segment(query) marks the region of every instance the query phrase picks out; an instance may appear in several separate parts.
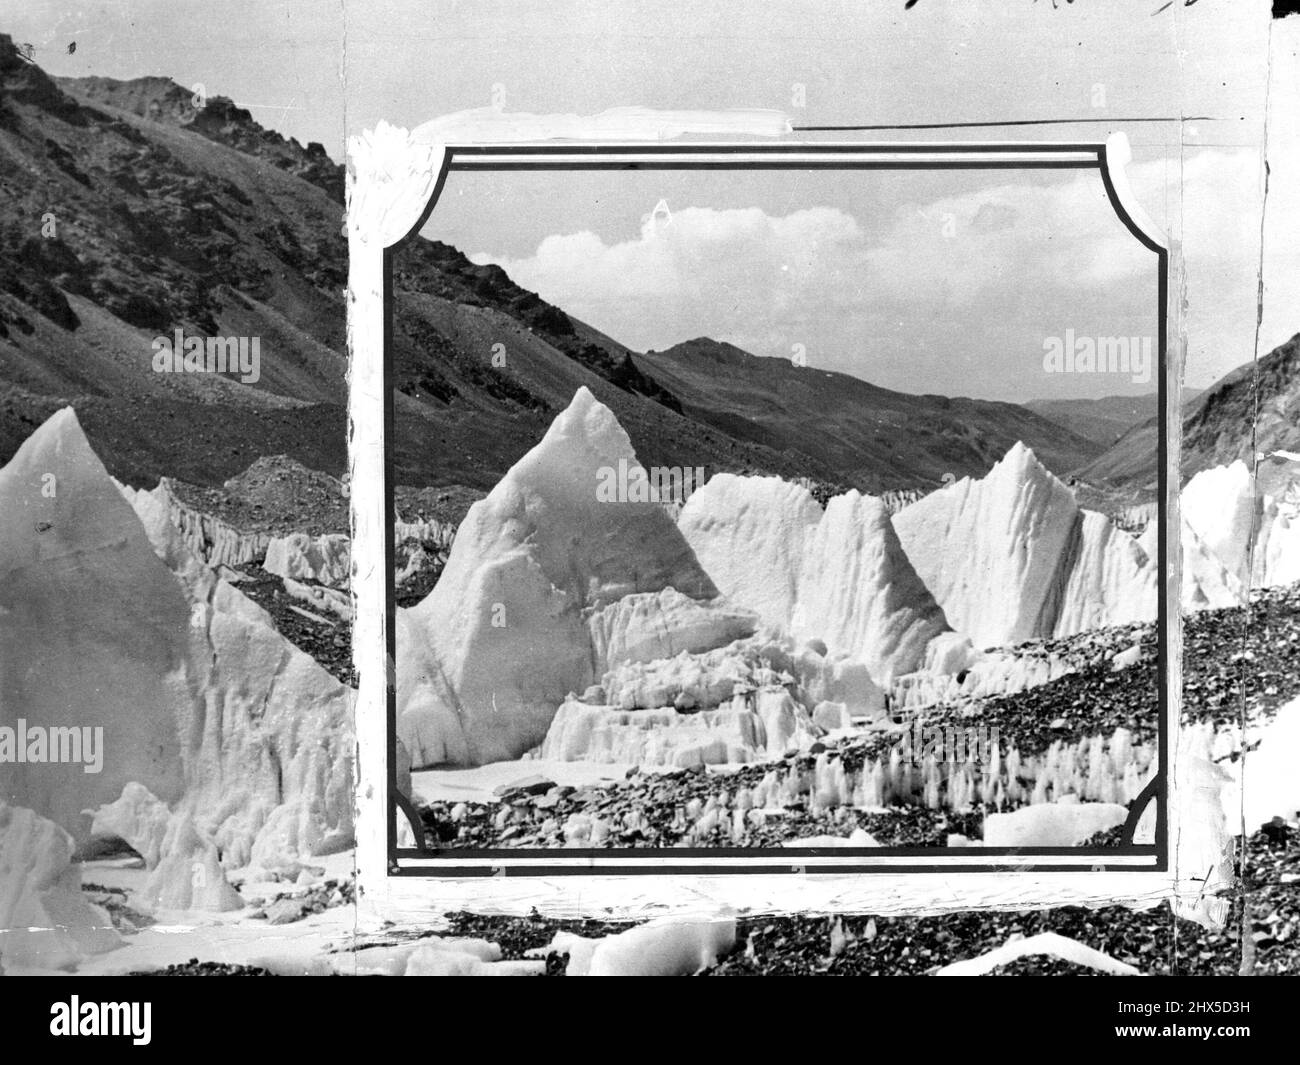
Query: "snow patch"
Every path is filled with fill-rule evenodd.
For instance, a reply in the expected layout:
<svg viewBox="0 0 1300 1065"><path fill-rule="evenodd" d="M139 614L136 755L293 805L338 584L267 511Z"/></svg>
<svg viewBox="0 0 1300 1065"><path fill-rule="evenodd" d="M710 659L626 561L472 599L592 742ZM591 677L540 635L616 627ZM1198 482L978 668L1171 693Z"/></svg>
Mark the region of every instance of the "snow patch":
<svg viewBox="0 0 1300 1065"><path fill-rule="evenodd" d="M1077 941L1052 932L1045 932L1030 937L1014 938L1002 946L975 958L952 963L937 970L935 976L977 976L989 974L992 970L1026 956L1045 955L1112 975L1141 976L1141 972L1134 967Z"/></svg>
<svg viewBox="0 0 1300 1065"><path fill-rule="evenodd" d="M617 934L599 939L584 938L571 933L557 933L547 953L564 953L569 955L566 976L674 976L691 975L711 966L735 947L736 923L733 918L698 920L664 917Z"/></svg>
<svg viewBox="0 0 1300 1065"><path fill-rule="evenodd" d="M984 822L983 838L985 847L1071 847L1082 843L1094 835L1125 823L1129 812L1124 805L1108 803L1056 802L1046 804L1026 806L1007 814L993 813L987 815Z"/></svg>

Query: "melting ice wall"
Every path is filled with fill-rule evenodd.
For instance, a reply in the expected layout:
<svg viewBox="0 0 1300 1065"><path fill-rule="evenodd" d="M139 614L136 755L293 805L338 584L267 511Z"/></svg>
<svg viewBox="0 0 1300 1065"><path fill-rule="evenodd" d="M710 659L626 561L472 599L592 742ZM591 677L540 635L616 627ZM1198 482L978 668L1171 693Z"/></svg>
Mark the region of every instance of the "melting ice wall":
<svg viewBox="0 0 1300 1065"><path fill-rule="evenodd" d="M1233 580L1224 582L1239 598L1243 587L1266 588L1300 581L1300 516L1295 507L1257 490L1251 470L1240 459L1228 465L1204 470L1195 475L1182 489L1181 502L1184 518L1201 546L1221 563ZM1207 591L1206 600L1215 598Z"/></svg>
<svg viewBox="0 0 1300 1065"><path fill-rule="evenodd" d="M270 535L265 533L246 533L236 529L217 518L189 507L177 498L169 478L162 478L159 484L148 493L167 507L173 524L177 527L186 546L198 557L212 567L226 566L233 567L244 565L264 556L271 540Z"/></svg>
<svg viewBox="0 0 1300 1065"><path fill-rule="evenodd" d="M348 845L352 838L353 748L349 690L277 633L268 615L216 575L188 549L163 494L119 490L89 446L70 408L54 415L28 439L0 474L0 721L12 728L20 717L30 725L103 727L103 771L86 774L80 764L27 764L6 775L4 797L47 816L84 842L91 824L83 812L117 800L131 781L140 784L175 811L186 810L219 847L229 869L255 860L270 867L301 856Z"/></svg>
<svg viewBox="0 0 1300 1065"><path fill-rule="evenodd" d="M75 845L70 835L56 824L26 808L13 806L0 799L0 963L52 969L72 969L87 955L104 952L121 944L107 912L86 902L81 890L80 866L71 863Z"/></svg>
<svg viewBox="0 0 1300 1065"><path fill-rule="evenodd" d="M558 707L570 692L581 692L601 678L611 649L647 660L719 646L752 633L755 619L744 613L712 606L719 592L664 508L657 502L602 502L597 492L603 470L639 466L629 438L611 412L582 387L536 447L511 468L488 496L472 505L457 533L444 572L430 595L412 610L399 612L397 628L398 733L416 765L476 764L519 757L542 741Z"/></svg>
<svg viewBox="0 0 1300 1065"><path fill-rule="evenodd" d="M82 839L89 826L81 811L116 799L127 782L142 780L164 801L176 801L184 794L183 743L191 697L188 674L191 610L182 588L155 554L137 518L88 445L70 408L58 412L28 438L0 473L0 725L103 729L103 764L100 773L87 773L81 762L6 764L3 798L44 815Z"/></svg>
<svg viewBox="0 0 1300 1065"><path fill-rule="evenodd" d="M775 477L744 477L718 473L688 500L679 518L679 527L704 567L731 600L758 612L764 620L799 640L820 640L832 654L844 654L866 664L873 678L882 683L923 666L932 641L950 632L943 612L908 561L881 500L853 491L830 500L824 512L806 488Z"/></svg>
<svg viewBox="0 0 1300 1065"><path fill-rule="evenodd" d="M983 479L965 478L901 510L892 520L907 556L955 628L981 647L1008 645L1035 638L1072 635L1086 628L1155 619L1157 599L1156 573L1135 539L1103 517L1079 509L1072 492L1041 465L1027 446L1017 442Z"/></svg>
<svg viewBox="0 0 1300 1065"><path fill-rule="evenodd" d="M269 869L307 855L329 853L349 846L353 838L354 733L351 717L353 693L304 652L282 637L267 613L196 558L177 535L175 526L145 492L132 498L145 535L186 596L190 612L188 678L191 695L184 723L186 783L185 809L203 831L210 832L230 869L252 862Z"/></svg>

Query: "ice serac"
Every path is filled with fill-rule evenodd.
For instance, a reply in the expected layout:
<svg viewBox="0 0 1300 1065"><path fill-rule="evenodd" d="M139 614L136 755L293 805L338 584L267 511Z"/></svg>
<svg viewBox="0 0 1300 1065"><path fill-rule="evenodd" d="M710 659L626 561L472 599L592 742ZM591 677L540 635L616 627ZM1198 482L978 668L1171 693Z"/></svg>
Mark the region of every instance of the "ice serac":
<svg viewBox="0 0 1300 1065"><path fill-rule="evenodd" d="M1295 499L1279 500L1266 496L1263 501L1259 535L1254 552L1255 584L1261 587L1274 587L1292 584L1300 581L1300 506Z"/></svg>
<svg viewBox="0 0 1300 1065"><path fill-rule="evenodd" d="M1026 446L1017 442L983 479L964 478L902 509L892 520L906 554L954 627L982 647L1009 645L1035 638L1072 635L1089 627L1155 618L1157 590L1154 568L1132 536L1078 507L1072 492L1046 469Z"/></svg>
<svg viewBox="0 0 1300 1065"><path fill-rule="evenodd" d="M1181 563L1181 608L1186 612L1235 606L1243 602L1243 587L1239 578L1204 543L1184 514L1181 527L1180 547Z"/></svg>
<svg viewBox="0 0 1300 1065"><path fill-rule="evenodd" d="M250 533L239 530L215 517L189 507L178 498L170 478L162 478L157 486L148 493L169 510L172 523L177 527L185 544L196 555L213 568L222 566L235 567L245 565L263 557L271 538L268 533Z"/></svg>
<svg viewBox="0 0 1300 1065"><path fill-rule="evenodd" d="M182 729L186 787L178 813L192 812L196 826L214 840L228 869L252 862L268 869L345 848L353 841L354 736L351 691L276 631L272 618L192 553L154 497L145 492L131 495L142 532L187 599L190 620L187 677L191 696L185 707Z"/></svg>
<svg viewBox="0 0 1300 1065"><path fill-rule="evenodd" d="M1238 460L1228 465L1203 470L1190 479L1180 493L1180 508L1185 519L1206 549L1215 556L1244 588L1250 582L1250 554L1254 536L1257 513L1257 499L1251 472L1244 462Z"/></svg>
<svg viewBox="0 0 1300 1065"><path fill-rule="evenodd" d="M74 968L86 957L118 947L121 941L105 911L88 903L82 894L80 866L71 862L75 842L64 829L29 809L0 801L0 964L49 970Z"/></svg>
<svg viewBox="0 0 1300 1065"><path fill-rule="evenodd" d="M1258 749L1247 757L1245 772L1245 800L1242 806L1230 804L1228 808L1231 816L1241 810L1248 831L1252 831L1276 817L1293 822L1300 813L1300 780L1295 771L1296 754L1300 749L1300 698L1296 698L1279 708L1274 718L1260 732ZM1239 788L1241 776L1238 772Z"/></svg>
<svg viewBox="0 0 1300 1065"><path fill-rule="evenodd" d="M133 783L126 787L118 800L93 812L92 838L103 840L122 840L142 857L150 875L138 899L148 909L224 911L242 908L242 899L227 880L216 844L196 825L193 814L188 808L174 814L141 784Z"/></svg>
<svg viewBox="0 0 1300 1065"><path fill-rule="evenodd" d="M1206 469L1193 476L1181 491L1181 507L1185 520L1195 534L1197 543L1218 560L1235 581L1237 589L1273 587L1300 581L1300 510L1295 499L1278 499L1258 489L1253 473L1240 459L1228 465Z"/></svg>
<svg viewBox="0 0 1300 1065"><path fill-rule="evenodd" d="M704 567L724 594L758 612L764 619L788 631L797 604L808 543L823 514L822 508L805 487L778 477L748 477L719 473L691 495L678 518L679 527Z"/></svg>
<svg viewBox="0 0 1300 1065"><path fill-rule="evenodd" d="M581 387L568 408L557 417L541 442L512 467L488 496L472 505L454 539L445 570L431 594L412 610L399 612L397 627L398 731L416 766L483 763L516 758L542 741L556 710L569 692L581 692L601 676L607 664L601 657L615 647L637 655L666 640L657 595L672 589L664 604L690 622L690 631L721 643L753 629L752 619L705 618L685 601L707 607L719 592L664 508L657 502L602 502L596 493L604 471L638 465L630 440L611 412Z"/></svg>
<svg viewBox="0 0 1300 1065"><path fill-rule="evenodd" d="M181 587L154 552L136 516L91 449L70 407L54 414L28 438L0 473L0 726L102 728L102 770L87 774L81 762L5 764L1 797L36 811L83 840L90 826L82 811L116 800L128 782L143 781L164 802L178 801L184 792L183 741L190 704L191 607Z"/></svg>
<svg viewBox="0 0 1300 1065"><path fill-rule="evenodd" d="M716 648L753 632L757 618L750 612L696 601L671 587L658 592L630 595L591 614L588 621L595 659L608 670L624 664L673 658L682 653L693 654Z"/></svg>
<svg viewBox="0 0 1300 1065"><path fill-rule="evenodd" d="M813 723L804 709L784 689L772 686L735 699L717 708L681 714L671 707L625 711L567 700L559 709L539 752L542 760L606 762L647 766L689 766L737 764L779 758L790 752L807 750L823 732L809 727Z"/></svg>
<svg viewBox="0 0 1300 1065"><path fill-rule="evenodd" d="M1158 564L1132 535L1115 525L1104 514L1083 509L1076 556L1068 574L1064 594L1055 620L1054 635L1070 635L1100 627L1147 621L1153 617L1158 597Z"/></svg>
<svg viewBox="0 0 1300 1065"><path fill-rule="evenodd" d="M334 588L348 588L351 563L350 538L343 534L326 534L318 536L296 533L272 539L267 546L263 569L282 578L313 581Z"/></svg>
<svg viewBox="0 0 1300 1065"><path fill-rule="evenodd" d="M191 815L182 814L171 821L161 848L162 858L153 870L140 895L140 901L150 910L201 910L214 912L242 909L243 902L238 892L226 881L217 845L197 828Z"/></svg>
<svg viewBox="0 0 1300 1065"><path fill-rule="evenodd" d="M119 489L90 448L71 409L56 413L27 440L0 476L0 725L103 727L101 772L87 774L79 763L5 766L4 795L57 822L83 843L93 824L84 812L117 802L136 783L174 812L188 811L231 869L257 856L265 867L349 844L352 838L352 735L349 691L276 632L269 615L222 580L188 548L164 494Z"/></svg>
<svg viewBox="0 0 1300 1065"><path fill-rule="evenodd" d="M679 518L679 528L721 590L733 602L755 610L767 622L799 640L820 640L829 651L865 663L874 678L881 683L924 666L933 640L951 633L944 614L906 556L882 500L853 491L830 500L824 511L804 487L773 477L745 477L718 473L688 500Z"/></svg>

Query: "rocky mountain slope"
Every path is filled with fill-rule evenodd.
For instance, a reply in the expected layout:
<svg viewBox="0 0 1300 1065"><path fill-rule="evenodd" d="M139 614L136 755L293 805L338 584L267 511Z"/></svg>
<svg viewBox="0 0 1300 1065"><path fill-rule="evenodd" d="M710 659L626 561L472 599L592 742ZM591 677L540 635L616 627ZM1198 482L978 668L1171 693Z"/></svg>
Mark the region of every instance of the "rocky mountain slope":
<svg viewBox="0 0 1300 1065"><path fill-rule="evenodd" d="M1256 451L1269 455L1277 450L1300 451L1300 334L1256 361L1239 367L1185 404L1183 412L1183 447L1182 476L1185 481L1201 471L1241 460L1250 464ZM1157 473L1156 443L1158 422L1154 416L1129 430L1108 450L1076 472L1080 479L1095 484L1154 491Z"/></svg>
<svg viewBox="0 0 1300 1065"><path fill-rule="evenodd" d="M1036 413L1102 446L1107 448L1132 427L1155 416L1158 409L1158 394L1154 392L1138 396L1110 396L1097 399L1057 399L1028 401L1024 406Z"/></svg>
<svg viewBox="0 0 1300 1065"><path fill-rule="evenodd" d="M874 494L890 489L936 487L945 477L982 476L1016 441L1026 442L1052 471L1062 475L1096 455L1102 446L1057 422L1018 405L956 397L904 394L875 386L857 377L800 366L784 359L755 357L732 345L701 337L664 351L637 356L637 360L678 397L687 413L732 435L791 454L805 455L812 464L831 470L840 484ZM864 375L870 377L870 354L863 357Z"/></svg>
<svg viewBox="0 0 1300 1065"><path fill-rule="evenodd" d="M53 412L70 403L111 474L129 484L150 487L163 475L203 488L217 488L263 457L277 454L337 478L346 466L343 172L316 143L302 146L258 125L244 109L220 96L197 102L191 91L164 79L50 79L0 34L0 400L0 461ZM1017 406L891 393L852 378L796 368L707 342L670 353L640 356L521 288L497 267L473 265L455 248L418 238L399 254L395 267L397 477L402 484L487 490L523 455L580 387L612 410L646 464L798 477L868 489L936 485L944 474L982 473L1015 439L1026 439L1057 473L1094 456L1096 446ZM152 340L178 330L186 335L260 338L260 378L154 372ZM811 434L808 425L827 416L835 431ZM505 366L490 359L496 344L504 345Z"/></svg>
<svg viewBox="0 0 1300 1065"><path fill-rule="evenodd" d="M8 38L0 37L0 224L4 234L0 310L0 457L6 457L54 410L71 401L111 473L129 483L151 485L160 475L215 488L266 455L284 454L308 467L338 476L346 464L344 318L346 244L341 232L343 168L328 161L319 145L302 146L263 129L231 102L216 96L197 110L190 92L164 80L52 79L19 56ZM614 407L646 453L667 465L748 465L797 473L786 458L681 417L672 396L641 373L624 350L580 328L492 268L473 266L456 250L418 239L403 256L396 273L397 478L405 484L488 488L527 448L578 387L588 386ZM261 378L153 372L151 340L180 328L185 335L260 337ZM490 345L500 339L510 348L508 368L491 366Z"/></svg>

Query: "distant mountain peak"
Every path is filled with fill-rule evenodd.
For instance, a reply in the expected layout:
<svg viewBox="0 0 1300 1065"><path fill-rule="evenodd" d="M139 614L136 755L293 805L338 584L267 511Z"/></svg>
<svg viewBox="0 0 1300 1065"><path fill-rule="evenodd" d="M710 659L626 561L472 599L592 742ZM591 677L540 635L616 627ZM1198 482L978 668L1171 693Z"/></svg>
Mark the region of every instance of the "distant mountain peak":
<svg viewBox="0 0 1300 1065"><path fill-rule="evenodd" d="M104 77L59 78L58 85L74 95L140 117L184 128L249 155L268 160L278 167L323 189L340 205L344 202L344 166L331 161L320 142L311 142L304 147L294 137L287 138L257 122L249 111L223 95L204 96L195 88L186 88L166 77L147 76L123 81Z"/></svg>
<svg viewBox="0 0 1300 1065"><path fill-rule="evenodd" d="M674 345L660 352L649 351L646 355L656 355L671 359L707 361L728 365L741 365L762 358L732 343L705 336L700 336Z"/></svg>

